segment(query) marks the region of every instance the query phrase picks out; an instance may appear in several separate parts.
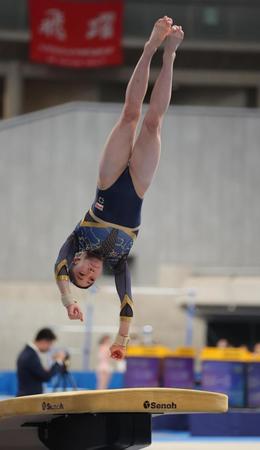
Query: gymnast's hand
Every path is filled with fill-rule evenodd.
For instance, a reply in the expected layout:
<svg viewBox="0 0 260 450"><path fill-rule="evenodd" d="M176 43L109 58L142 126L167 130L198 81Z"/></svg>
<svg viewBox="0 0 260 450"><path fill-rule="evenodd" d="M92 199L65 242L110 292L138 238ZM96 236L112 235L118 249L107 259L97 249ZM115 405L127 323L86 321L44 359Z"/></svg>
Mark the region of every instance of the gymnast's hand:
<svg viewBox="0 0 260 450"><path fill-rule="evenodd" d="M110 348L111 356L110 354L111 358L112 358L116 360L121 360L125 358L126 354L126 347L117 344L113 344Z"/></svg>
<svg viewBox="0 0 260 450"><path fill-rule="evenodd" d="M79 305L76 303L75 303L68 306L67 305L67 310L69 318L72 320L78 320L83 321L83 314L81 310Z"/></svg>

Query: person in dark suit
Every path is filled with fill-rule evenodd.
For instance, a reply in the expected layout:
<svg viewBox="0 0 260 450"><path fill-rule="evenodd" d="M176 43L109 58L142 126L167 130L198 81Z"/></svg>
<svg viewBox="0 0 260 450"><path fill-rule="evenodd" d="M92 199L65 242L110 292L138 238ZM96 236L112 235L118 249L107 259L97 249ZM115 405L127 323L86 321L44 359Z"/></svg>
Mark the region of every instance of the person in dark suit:
<svg viewBox="0 0 260 450"><path fill-rule="evenodd" d="M18 388L17 396L22 396L40 394L43 392L43 383L48 381L55 375L62 371L65 354L62 352L57 353L54 357L55 362L49 370L46 370L43 366L40 359L40 353L45 353L49 351L57 338L51 329L45 328L39 331L36 336L34 342L28 343L19 355L17 361L17 366Z"/></svg>

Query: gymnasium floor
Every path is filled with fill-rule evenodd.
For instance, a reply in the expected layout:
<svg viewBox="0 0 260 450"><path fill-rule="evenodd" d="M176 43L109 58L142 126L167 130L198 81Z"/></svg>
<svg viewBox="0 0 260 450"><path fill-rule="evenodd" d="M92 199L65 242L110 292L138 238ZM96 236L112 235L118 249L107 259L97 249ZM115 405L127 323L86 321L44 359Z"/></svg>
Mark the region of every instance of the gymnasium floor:
<svg viewBox="0 0 260 450"><path fill-rule="evenodd" d="M186 433L155 432L153 435L153 444L148 448L152 450L260 450L260 438L213 438L191 437Z"/></svg>

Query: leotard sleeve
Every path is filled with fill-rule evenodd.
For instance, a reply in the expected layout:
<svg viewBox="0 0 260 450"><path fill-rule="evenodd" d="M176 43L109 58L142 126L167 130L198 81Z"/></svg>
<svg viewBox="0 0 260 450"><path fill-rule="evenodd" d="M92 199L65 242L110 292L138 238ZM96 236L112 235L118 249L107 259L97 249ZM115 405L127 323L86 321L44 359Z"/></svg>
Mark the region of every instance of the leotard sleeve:
<svg viewBox="0 0 260 450"><path fill-rule="evenodd" d="M133 316L133 303L131 289L131 277L130 272L127 261L125 257L117 266L114 271L115 275L115 283L117 291L121 302L120 317L121 320L130 321Z"/></svg>
<svg viewBox="0 0 260 450"><path fill-rule="evenodd" d="M73 232L67 239L60 249L55 265L55 276L56 280L67 280L69 279L68 270L69 266L72 261L75 254L77 250L76 239L76 238Z"/></svg>

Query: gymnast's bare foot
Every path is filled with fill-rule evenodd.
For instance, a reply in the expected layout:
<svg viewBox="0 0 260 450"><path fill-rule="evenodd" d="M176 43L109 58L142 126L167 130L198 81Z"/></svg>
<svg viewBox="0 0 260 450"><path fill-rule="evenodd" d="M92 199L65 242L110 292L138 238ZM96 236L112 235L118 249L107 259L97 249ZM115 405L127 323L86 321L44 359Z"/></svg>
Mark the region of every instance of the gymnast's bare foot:
<svg viewBox="0 0 260 450"><path fill-rule="evenodd" d="M157 49L161 44L169 33L171 32L173 21L172 19L166 16L163 17L158 20L157 20L154 26L153 30L149 39L147 43L146 42L146 47L149 47L151 50L156 51Z"/></svg>
<svg viewBox="0 0 260 450"><path fill-rule="evenodd" d="M165 53L171 54L175 53L177 49L182 42L184 38L184 33L181 26L173 25L170 32L167 36L165 40Z"/></svg>

